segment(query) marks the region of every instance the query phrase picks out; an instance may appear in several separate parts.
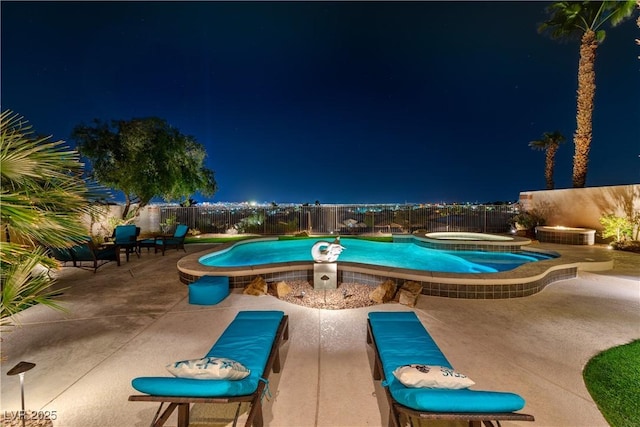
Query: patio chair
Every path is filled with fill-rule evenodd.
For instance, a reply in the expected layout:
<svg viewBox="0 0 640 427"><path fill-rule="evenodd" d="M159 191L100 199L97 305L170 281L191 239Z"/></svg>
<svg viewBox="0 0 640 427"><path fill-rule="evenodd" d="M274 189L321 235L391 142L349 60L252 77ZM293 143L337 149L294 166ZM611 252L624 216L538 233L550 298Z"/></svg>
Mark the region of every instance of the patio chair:
<svg viewBox="0 0 640 427"><path fill-rule="evenodd" d="M156 254L159 248L162 252L163 257L167 248L176 248L177 251L181 249L186 252L184 245L184 241L188 231L188 226L183 224L178 224L172 236L167 236L163 235L161 236L157 236L154 241L155 250Z"/></svg>
<svg viewBox="0 0 640 427"><path fill-rule="evenodd" d="M191 403L210 404L238 403L234 424L238 421L240 406L243 402L248 402L250 407L245 426L263 427L264 421L262 411L262 397L268 390L268 381L270 372L279 373L281 368L279 348L283 340L288 340L288 315L281 311L240 311L211 348L205 357L215 359L224 358L231 362L240 363L246 373L240 379L224 376L214 379L209 375L206 379L198 377L192 368L190 373L172 377L139 377L132 380L131 386L143 395L129 395L129 401L160 402L160 407L151 423L152 427L162 427L174 411L178 408L177 427L185 427L189 425L189 411ZM175 367L188 365L190 361L176 362ZM161 414L164 402L169 404Z"/></svg>
<svg viewBox="0 0 640 427"><path fill-rule="evenodd" d="M137 238L140 232L140 228L132 224L130 225L120 225L115 227L113 235L115 250L119 257L121 248L125 250L126 258L128 263L130 253L133 252L139 257Z"/></svg>

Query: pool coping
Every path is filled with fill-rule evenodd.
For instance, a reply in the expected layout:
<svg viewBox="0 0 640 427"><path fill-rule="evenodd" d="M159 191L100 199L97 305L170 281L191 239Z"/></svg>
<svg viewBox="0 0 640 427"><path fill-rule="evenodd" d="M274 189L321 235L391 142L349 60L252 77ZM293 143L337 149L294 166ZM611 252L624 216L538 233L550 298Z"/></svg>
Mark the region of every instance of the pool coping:
<svg viewBox="0 0 640 427"><path fill-rule="evenodd" d="M528 246L526 251L560 255L557 258L526 264L509 271L494 273L451 273L391 268L351 262L338 262L338 283L360 283L376 286L389 278L399 284L405 281L414 281L420 283L423 288L422 294L454 298L483 299L492 299L515 298L529 296L542 291L549 283L576 277L579 271L605 271L613 268L612 257L602 256L595 257L593 253L584 254L574 250L575 246L564 248L559 244L557 248L549 249ZM267 266L235 267L226 268L205 266L199 263L200 256L228 249L235 245L259 241L277 240L277 237L268 237L221 244L213 248L188 255L178 261L177 268L181 282L187 285L205 275L226 276L230 278L230 288L242 288L256 277L261 276L268 282L287 280L303 280L312 281L314 262L304 261L271 264Z"/></svg>

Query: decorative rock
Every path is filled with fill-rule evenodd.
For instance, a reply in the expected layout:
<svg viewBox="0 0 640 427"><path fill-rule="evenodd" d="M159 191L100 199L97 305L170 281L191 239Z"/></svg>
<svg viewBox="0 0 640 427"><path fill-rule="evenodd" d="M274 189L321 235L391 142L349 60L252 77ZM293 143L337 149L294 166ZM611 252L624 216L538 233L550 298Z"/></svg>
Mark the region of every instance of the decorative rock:
<svg viewBox="0 0 640 427"><path fill-rule="evenodd" d="M400 304L405 305L409 307L415 307L418 298L422 291L422 285L416 282L412 281L406 281L401 287L398 291L396 298Z"/></svg>
<svg viewBox="0 0 640 427"><path fill-rule="evenodd" d="M277 297L281 299L292 292L292 288L285 282L281 281L276 283L273 287L274 290Z"/></svg>
<svg viewBox="0 0 640 427"><path fill-rule="evenodd" d="M377 287L370 293L369 298L373 301L377 303L385 303L389 301L393 300L397 287L396 283L389 279L384 282Z"/></svg>
<svg viewBox="0 0 640 427"><path fill-rule="evenodd" d="M250 282L243 291L243 294L259 296L266 295L268 290L268 286L265 280L260 276L258 276Z"/></svg>

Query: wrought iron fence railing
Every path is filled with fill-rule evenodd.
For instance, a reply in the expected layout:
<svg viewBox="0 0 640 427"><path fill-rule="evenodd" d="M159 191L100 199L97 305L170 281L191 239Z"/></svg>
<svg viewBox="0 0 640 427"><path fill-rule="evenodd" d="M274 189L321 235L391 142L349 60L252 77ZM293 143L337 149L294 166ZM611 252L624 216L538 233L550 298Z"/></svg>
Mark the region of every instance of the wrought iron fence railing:
<svg viewBox="0 0 640 427"><path fill-rule="evenodd" d="M276 206L249 206L245 204L227 205L201 205L190 207L164 206L160 208L160 224L182 223L201 233L250 233L266 235L278 235L299 233L305 230L315 234L337 234L400 233L449 231L504 233L511 231L510 219L519 212L517 205L435 205L431 204L361 205L298 205Z"/></svg>

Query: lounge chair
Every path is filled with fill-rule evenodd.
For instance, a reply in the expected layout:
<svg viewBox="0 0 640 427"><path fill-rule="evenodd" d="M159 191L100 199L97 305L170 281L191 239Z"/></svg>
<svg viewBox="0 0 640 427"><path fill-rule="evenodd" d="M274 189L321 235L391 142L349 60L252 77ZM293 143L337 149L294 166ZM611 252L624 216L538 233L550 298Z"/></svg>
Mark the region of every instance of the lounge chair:
<svg viewBox="0 0 640 427"><path fill-rule="evenodd" d="M167 248L176 248L176 250L181 249L186 252L184 245L184 241L188 231L188 226L183 224L178 224L173 234L168 236L164 235L157 236L153 238L145 239L141 240L138 244L139 248L146 247L148 248L153 247L156 254L160 249L162 251L162 255L164 255Z"/></svg>
<svg viewBox="0 0 640 427"><path fill-rule="evenodd" d="M51 257L62 263L63 266L66 266L68 262L74 262L74 259L70 248L64 248L48 247L47 249L50 257ZM75 267L75 262L74 264Z"/></svg>
<svg viewBox="0 0 640 427"><path fill-rule="evenodd" d="M276 373L280 371L279 347L282 340L288 340L288 316L281 311L241 311L226 329L205 357L218 357L231 359L240 363L251 371L246 378L238 380L216 379L201 379L170 377L140 377L132 380L132 387L144 395L130 395L129 401L145 401L162 402L151 424L155 427L163 426L176 408L178 409L177 423L178 427L185 427L189 425L189 412L191 403L208 403L213 404L250 402L250 407L248 417L245 425L261 427L263 423L262 406L262 398L267 389L270 370ZM161 414L163 403L169 403L168 407Z"/></svg>
<svg viewBox="0 0 640 427"><path fill-rule="evenodd" d="M400 415L425 419L454 420L463 420L468 422L470 426L494 426L493 421L507 420L534 421L534 416L516 412L524 407L525 403L523 398L514 393L490 391L472 390L462 385L460 389L452 389L449 384L446 389L438 386L416 388L406 386L393 374L397 368L413 364L422 365L441 366L453 370L451 365L413 312L369 312L368 319L367 342L373 346L375 357L373 371L373 379L382 381L390 408L389 426L401 427Z"/></svg>
<svg viewBox="0 0 640 427"><path fill-rule="evenodd" d="M110 261L115 261L120 265L115 246L107 247L98 247L92 242L91 238L87 236L84 242L73 246L69 248L58 248L50 247L48 248L50 256L59 261L65 266L71 261L73 267L86 268L83 263L90 262L95 274L98 268Z"/></svg>

